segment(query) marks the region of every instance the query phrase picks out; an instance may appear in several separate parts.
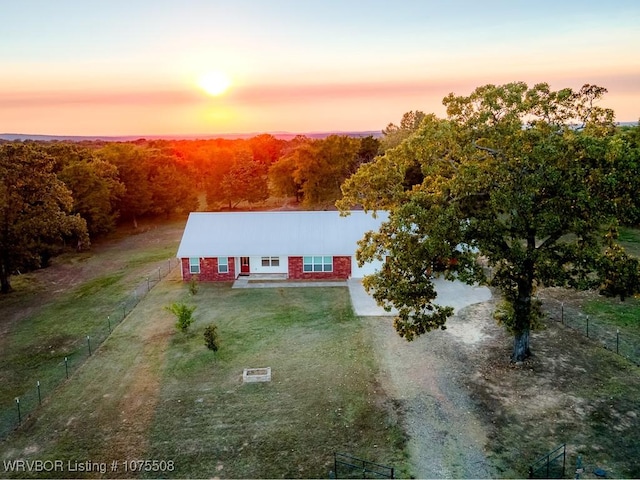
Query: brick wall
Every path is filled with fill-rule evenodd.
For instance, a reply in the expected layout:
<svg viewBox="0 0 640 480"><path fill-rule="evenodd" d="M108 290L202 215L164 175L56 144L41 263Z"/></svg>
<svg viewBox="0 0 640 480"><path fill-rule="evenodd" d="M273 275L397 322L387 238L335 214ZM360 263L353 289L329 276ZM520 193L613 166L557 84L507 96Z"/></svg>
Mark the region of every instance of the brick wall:
<svg viewBox="0 0 640 480"><path fill-rule="evenodd" d="M303 280L339 280L348 279L351 275L351 257L347 256L333 256L333 272L303 272L303 257L288 257L288 275L290 279Z"/></svg>
<svg viewBox="0 0 640 480"><path fill-rule="evenodd" d="M200 274L191 274L190 271L188 258L182 258L182 272L184 281L189 281L194 277L201 281L232 281L236 279L235 268L235 259L232 257L228 257L228 273L218 273L218 258L200 258Z"/></svg>

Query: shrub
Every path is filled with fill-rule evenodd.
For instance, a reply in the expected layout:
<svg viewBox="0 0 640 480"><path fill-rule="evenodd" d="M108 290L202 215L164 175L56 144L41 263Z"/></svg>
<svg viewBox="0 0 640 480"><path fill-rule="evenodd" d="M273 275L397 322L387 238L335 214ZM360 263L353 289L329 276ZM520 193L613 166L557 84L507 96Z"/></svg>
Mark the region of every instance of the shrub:
<svg viewBox="0 0 640 480"><path fill-rule="evenodd" d="M204 333L205 344L207 348L215 352L219 349L219 339L217 330L217 326L214 324L210 324L205 328Z"/></svg>
<svg viewBox="0 0 640 480"><path fill-rule="evenodd" d="M166 310L172 313L177 317L177 321L175 325L177 329L181 331L182 333L186 333L189 327L195 320L193 317L193 313L196 309L196 305L191 307L179 302L176 302L171 305L165 307Z"/></svg>
<svg viewBox="0 0 640 480"><path fill-rule="evenodd" d="M199 289L198 280L195 276L190 279L189 286L189 291L191 295L196 295Z"/></svg>

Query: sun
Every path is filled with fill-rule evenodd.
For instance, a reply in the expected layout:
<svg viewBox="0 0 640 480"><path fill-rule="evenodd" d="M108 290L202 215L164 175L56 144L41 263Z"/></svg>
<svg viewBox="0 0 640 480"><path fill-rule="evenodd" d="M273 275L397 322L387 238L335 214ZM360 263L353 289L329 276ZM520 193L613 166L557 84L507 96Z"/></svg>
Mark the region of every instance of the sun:
<svg viewBox="0 0 640 480"><path fill-rule="evenodd" d="M198 79L198 85L208 94L212 96L217 96L221 95L227 91L231 85L231 80L228 75L220 71L210 71L201 75Z"/></svg>

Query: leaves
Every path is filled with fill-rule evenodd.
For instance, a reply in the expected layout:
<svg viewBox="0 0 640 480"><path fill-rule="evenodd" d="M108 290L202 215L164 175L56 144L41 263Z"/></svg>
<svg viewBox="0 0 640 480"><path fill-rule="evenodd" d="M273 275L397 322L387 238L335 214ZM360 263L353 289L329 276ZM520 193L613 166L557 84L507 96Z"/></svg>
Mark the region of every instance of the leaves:
<svg viewBox="0 0 640 480"><path fill-rule="evenodd" d="M177 320L175 326L180 332L185 333L187 332L190 326L195 320L193 317L193 313L197 307L195 306L189 306L183 303L179 302L175 302L169 306L165 306L165 309L175 315Z"/></svg>
<svg viewBox="0 0 640 480"><path fill-rule="evenodd" d="M397 309L396 328L406 339L443 326L449 312L438 306L429 273L440 270L448 278L458 278L468 282L485 281L501 290L506 303L500 316L510 331L527 338L540 313L534 298L535 289L542 284L586 289L603 283L604 292L626 295L640 288L637 266L613 247L603 255L603 229L617 216L625 219L638 214L636 195L640 175L630 136L612 130L613 113L595 104L607 90L589 84L577 92L567 88L553 93L546 83L529 88L522 81L501 86L487 85L478 88L467 97L451 94L444 99L449 119L426 115L417 130L373 162L360 168L343 186L344 199L338 204L342 209L361 204L366 210L390 209L389 221L361 242L359 259L386 258L383 270L364 281L380 304ZM423 176L419 184L403 183L408 171L417 163ZM491 279L485 278L479 264L480 259L494 271Z"/></svg>
<svg viewBox="0 0 640 480"><path fill-rule="evenodd" d="M1 291L5 293L11 290L9 278L17 269L28 267L35 268L46 265L50 257L56 253L65 241L75 241L79 247L88 247L89 243L86 221L79 216L71 214L73 203L72 194L62 181L58 179L54 172L55 161L41 149L30 145L18 143L0 144L0 275Z"/></svg>

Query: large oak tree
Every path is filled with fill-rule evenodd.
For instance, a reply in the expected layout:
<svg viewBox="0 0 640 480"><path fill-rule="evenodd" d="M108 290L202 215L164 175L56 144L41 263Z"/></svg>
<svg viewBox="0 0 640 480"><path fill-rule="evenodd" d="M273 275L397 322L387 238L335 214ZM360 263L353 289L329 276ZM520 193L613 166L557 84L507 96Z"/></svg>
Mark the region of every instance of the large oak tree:
<svg viewBox="0 0 640 480"><path fill-rule="evenodd" d="M618 221L625 221L634 207L640 168L629 159L632 146L615 128L613 112L595 105L607 90L590 84L577 91L568 88L553 92L546 83L531 87L519 82L499 86L485 85L466 97L450 94L443 101L447 109L447 119L427 115L414 133L374 162L365 165L343 185L344 199L338 204L343 210L358 204L369 210L388 209L391 215L378 232L369 232L361 242L358 258L361 263L376 258L385 260L379 273L365 278L365 286L382 306L398 308L395 329L408 340L433 329L443 328L453 309L438 305L431 275L439 271L448 279L487 283L499 289L504 300L496 315L514 335L512 361L522 361L530 355L529 334L540 313L534 294L539 286L560 286L581 289L599 287L606 293L625 296L637 291L640 275L638 260L628 257L614 241ZM414 182L407 182L416 163L421 173Z"/></svg>

